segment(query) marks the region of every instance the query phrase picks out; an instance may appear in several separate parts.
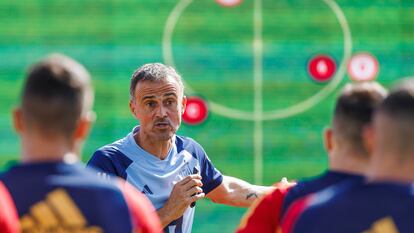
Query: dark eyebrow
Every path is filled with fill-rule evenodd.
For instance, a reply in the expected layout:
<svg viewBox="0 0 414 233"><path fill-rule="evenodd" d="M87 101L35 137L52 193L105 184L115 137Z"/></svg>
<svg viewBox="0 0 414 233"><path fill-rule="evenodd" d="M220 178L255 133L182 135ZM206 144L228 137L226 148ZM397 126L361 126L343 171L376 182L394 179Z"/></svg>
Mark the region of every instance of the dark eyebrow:
<svg viewBox="0 0 414 233"><path fill-rule="evenodd" d="M177 97L176 93L172 92L164 94L164 96L173 96Z"/></svg>
<svg viewBox="0 0 414 233"><path fill-rule="evenodd" d="M151 96L147 96L143 97L142 101L146 100L147 99L152 99L156 97L153 95Z"/></svg>

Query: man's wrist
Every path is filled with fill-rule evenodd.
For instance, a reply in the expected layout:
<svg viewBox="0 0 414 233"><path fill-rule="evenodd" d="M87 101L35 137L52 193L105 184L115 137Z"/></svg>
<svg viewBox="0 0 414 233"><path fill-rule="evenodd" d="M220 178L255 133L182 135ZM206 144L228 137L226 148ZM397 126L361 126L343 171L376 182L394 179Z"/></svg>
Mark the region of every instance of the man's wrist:
<svg viewBox="0 0 414 233"><path fill-rule="evenodd" d="M174 220L172 215L170 214L173 212L165 208L165 206L157 210L158 217L160 218L160 221L163 228L164 228Z"/></svg>

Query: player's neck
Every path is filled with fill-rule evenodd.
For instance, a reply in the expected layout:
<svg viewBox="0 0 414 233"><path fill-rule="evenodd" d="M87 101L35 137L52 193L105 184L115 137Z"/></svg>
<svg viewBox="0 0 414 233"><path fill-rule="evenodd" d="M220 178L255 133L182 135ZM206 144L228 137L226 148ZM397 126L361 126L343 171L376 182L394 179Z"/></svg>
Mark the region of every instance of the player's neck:
<svg viewBox="0 0 414 233"><path fill-rule="evenodd" d="M21 139L22 141L21 150L21 159L23 163L47 162L60 161L64 160L66 155L72 155L74 151L68 143L63 138L55 137L42 137L31 135L24 135Z"/></svg>
<svg viewBox="0 0 414 233"><path fill-rule="evenodd" d="M333 153L335 154L330 155L329 169L335 171L362 175L365 174L367 168L369 163L369 159L363 155L358 155L355 151L349 150L340 150L342 151L337 151Z"/></svg>
<svg viewBox="0 0 414 233"><path fill-rule="evenodd" d="M378 181L385 181L405 183L410 183L414 182L414 161L408 159L404 161L395 156L375 156L369 169L367 175L369 180L377 182Z"/></svg>
<svg viewBox="0 0 414 233"><path fill-rule="evenodd" d="M157 157L161 160L163 160L167 157L170 150L172 146L172 139L166 140L153 140L149 137L144 134L138 133L134 135L135 142L143 149L149 153Z"/></svg>

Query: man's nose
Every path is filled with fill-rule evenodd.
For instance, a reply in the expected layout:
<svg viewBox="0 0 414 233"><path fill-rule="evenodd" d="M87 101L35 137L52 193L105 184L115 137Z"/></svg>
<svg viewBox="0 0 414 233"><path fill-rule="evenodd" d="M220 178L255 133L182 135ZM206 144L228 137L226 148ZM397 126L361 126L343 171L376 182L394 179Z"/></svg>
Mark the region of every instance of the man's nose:
<svg viewBox="0 0 414 233"><path fill-rule="evenodd" d="M159 108L158 107L156 114L157 112L157 116L162 117L168 116L167 115L167 108L162 105L160 105Z"/></svg>

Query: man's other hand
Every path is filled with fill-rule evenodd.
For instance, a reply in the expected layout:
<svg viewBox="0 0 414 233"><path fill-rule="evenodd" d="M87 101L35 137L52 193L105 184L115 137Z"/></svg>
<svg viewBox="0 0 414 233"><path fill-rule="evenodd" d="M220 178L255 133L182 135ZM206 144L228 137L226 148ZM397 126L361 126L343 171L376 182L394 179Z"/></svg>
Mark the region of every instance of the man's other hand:
<svg viewBox="0 0 414 233"><path fill-rule="evenodd" d="M197 201L205 196L201 188L202 186L201 175L195 174L186 177L180 181L175 184L172 190L169 198L162 208L158 210L158 213L162 223L163 227L167 226L171 222L177 219L183 215L185 211L193 202Z"/></svg>

